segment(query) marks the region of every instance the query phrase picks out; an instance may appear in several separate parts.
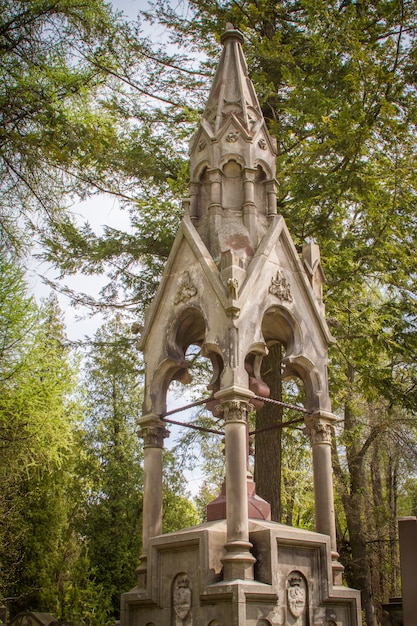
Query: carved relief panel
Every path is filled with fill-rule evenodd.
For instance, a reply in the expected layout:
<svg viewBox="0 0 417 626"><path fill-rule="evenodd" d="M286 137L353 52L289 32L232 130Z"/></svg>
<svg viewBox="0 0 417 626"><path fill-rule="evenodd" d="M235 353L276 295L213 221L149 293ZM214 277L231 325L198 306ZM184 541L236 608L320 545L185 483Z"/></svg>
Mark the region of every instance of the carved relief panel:
<svg viewBox="0 0 417 626"><path fill-rule="evenodd" d="M192 592L190 579L186 573L179 573L174 579L172 587L173 626L192 626L192 621L191 611L192 605Z"/></svg>
<svg viewBox="0 0 417 626"><path fill-rule="evenodd" d="M286 589L287 611L287 626L307 626L308 600L308 590L306 581L303 575L298 570L290 573L287 579Z"/></svg>

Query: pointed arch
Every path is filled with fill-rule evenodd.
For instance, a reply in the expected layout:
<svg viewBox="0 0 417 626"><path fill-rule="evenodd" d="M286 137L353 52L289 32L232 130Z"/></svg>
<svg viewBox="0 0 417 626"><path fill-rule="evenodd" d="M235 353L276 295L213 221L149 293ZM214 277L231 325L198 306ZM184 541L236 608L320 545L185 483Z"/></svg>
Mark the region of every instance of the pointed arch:
<svg viewBox="0 0 417 626"><path fill-rule="evenodd" d="M170 383L175 380L188 384L193 380L188 370L188 363L185 357L188 347L194 344L202 347L208 326L201 308L194 306L184 306L172 319L167 328L167 357L159 364L154 373L151 383L152 410L157 414L163 414L166 410L166 397Z"/></svg>

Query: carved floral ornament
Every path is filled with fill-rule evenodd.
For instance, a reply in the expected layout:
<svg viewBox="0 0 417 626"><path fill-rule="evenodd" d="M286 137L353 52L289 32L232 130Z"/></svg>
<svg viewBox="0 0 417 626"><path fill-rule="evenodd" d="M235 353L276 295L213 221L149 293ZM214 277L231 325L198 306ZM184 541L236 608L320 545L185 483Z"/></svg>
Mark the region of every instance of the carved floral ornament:
<svg viewBox="0 0 417 626"><path fill-rule="evenodd" d="M275 276L273 276L271 280L271 284L269 288L269 293L275 296L279 299L285 301L292 302L293 298L291 294L290 285L284 276L281 270L278 269Z"/></svg>
<svg viewBox="0 0 417 626"><path fill-rule="evenodd" d="M225 422L235 421L242 422L246 422L247 420L248 413L255 408L247 401L243 400L229 400L220 405L218 409L223 415Z"/></svg>
<svg viewBox="0 0 417 626"><path fill-rule="evenodd" d="M333 432L333 427L328 423L321 421L316 421L311 424L310 429L310 433L311 439L313 444L320 443L326 443L331 444L332 440Z"/></svg>
<svg viewBox="0 0 417 626"><path fill-rule="evenodd" d="M187 270L184 274L184 278L181 282L178 288L176 295L174 299L174 305L178 305L181 302L187 302L193 297L197 294L197 289L191 279L190 275Z"/></svg>
<svg viewBox="0 0 417 626"><path fill-rule="evenodd" d="M168 437L170 433L168 429L162 424L156 424L149 426L142 426L141 433L144 439L144 447L151 447L162 448L164 438Z"/></svg>

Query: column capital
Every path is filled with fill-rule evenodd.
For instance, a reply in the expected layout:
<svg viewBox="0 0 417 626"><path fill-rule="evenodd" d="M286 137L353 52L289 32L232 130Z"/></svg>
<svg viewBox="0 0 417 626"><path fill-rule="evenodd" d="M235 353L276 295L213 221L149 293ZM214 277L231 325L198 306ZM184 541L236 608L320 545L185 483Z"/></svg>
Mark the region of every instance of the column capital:
<svg viewBox="0 0 417 626"><path fill-rule="evenodd" d="M192 181L189 184L190 195L198 194L202 185L200 181Z"/></svg>
<svg viewBox="0 0 417 626"><path fill-rule="evenodd" d="M140 422L141 434L144 440L144 447L163 448L163 439L169 436L169 431L166 426L164 422L158 418L158 421L154 420L146 420L141 419Z"/></svg>
<svg viewBox="0 0 417 626"><path fill-rule="evenodd" d="M311 438L312 445L319 444L331 444L332 441L333 429L332 425L327 423L317 421L310 425L309 429L309 433Z"/></svg>
<svg viewBox="0 0 417 626"><path fill-rule="evenodd" d="M207 170L209 177L210 182L213 183L217 183L221 182L222 177L222 173L220 168L211 168Z"/></svg>
<svg viewBox="0 0 417 626"><path fill-rule="evenodd" d="M247 400L237 399L230 399L224 401L219 405L218 409L223 415L225 422L247 422L248 413L254 409L253 405Z"/></svg>
<svg viewBox="0 0 417 626"><path fill-rule="evenodd" d="M247 182L254 182L256 174L257 174L257 169L248 166L244 166L246 167L243 167L244 179Z"/></svg>
<svg viewBox="0 0 417 626"><path fill-rule="evenodd" d="M307 432L310 434L312 445L317 444L331 444L334 428L333 424L337 419L335 415L327 411L319 410L306 417Z"/></svg>

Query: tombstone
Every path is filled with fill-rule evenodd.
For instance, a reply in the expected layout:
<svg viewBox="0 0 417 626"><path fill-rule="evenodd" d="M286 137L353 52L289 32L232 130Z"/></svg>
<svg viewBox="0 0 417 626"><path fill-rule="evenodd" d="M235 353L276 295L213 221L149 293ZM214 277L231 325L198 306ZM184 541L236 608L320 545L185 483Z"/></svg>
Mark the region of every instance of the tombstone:
<svg viewBox="0 0 417 626"><path fill-rule="evenodd" d="M342 586L342 565L337 561L331 458L332 429L335 418L331 410L327 379L328 346L334 342L326 322L322 294L323 273L317 244L305 245L300 259L282 216L277 214L276 143L268 131L244 60L242 34L229 25L222 37L223 51L200 126L190 145L190 196L184 203L184 215L153 303L146 318L140 344L146 364L144 405L139 422L144 440L144 473L143 548L136 587L122 596L121 626L305 626L309 625L358 626L362 623L359 592ZM248 413L269 394L260 376L261 361L275 341L285 345L284 376L300 378L306 390L305 423L311 438L314 478L316 533L270 522L269 505L257 497L254 482L247 469ZM167 432L165 420L167 390L172 380L190 381L185 356L190 345L197 345L212 364L211 398L206 407L224 420L226 475L223 492L208 510L208 521L196 527L162 535L162 448Z"/></svg>

